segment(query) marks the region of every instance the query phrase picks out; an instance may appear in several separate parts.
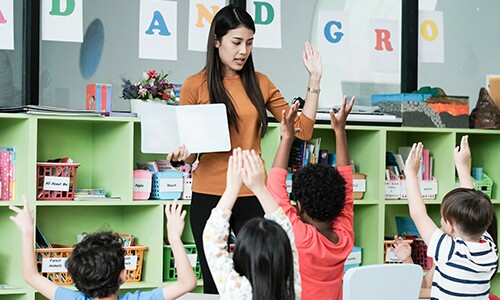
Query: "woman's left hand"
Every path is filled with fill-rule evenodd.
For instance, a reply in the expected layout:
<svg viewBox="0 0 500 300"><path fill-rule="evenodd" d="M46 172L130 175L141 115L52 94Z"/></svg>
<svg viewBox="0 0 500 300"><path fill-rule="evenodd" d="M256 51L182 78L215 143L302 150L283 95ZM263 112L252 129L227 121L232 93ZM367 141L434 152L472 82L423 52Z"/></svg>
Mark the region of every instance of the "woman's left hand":
<svg viewBox="0 0 500 300"><path fill-rule="evenodd" d="M311 76L317 77L318 79L321 78L322 74L322 65L321 56L319 52L308 42L305 42L305 49L302 56L303 62L306 68L310 75Z"/></svg>

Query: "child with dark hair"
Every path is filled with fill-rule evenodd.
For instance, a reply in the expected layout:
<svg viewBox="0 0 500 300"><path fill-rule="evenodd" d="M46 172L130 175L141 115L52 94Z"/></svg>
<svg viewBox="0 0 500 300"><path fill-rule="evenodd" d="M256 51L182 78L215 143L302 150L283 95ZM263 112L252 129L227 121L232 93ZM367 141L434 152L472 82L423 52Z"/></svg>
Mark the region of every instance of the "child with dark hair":
<svg viewBox="0 0 500 300"><path fill-rule="evenodd" d="M186 212L182 210L182 205L172 204L167 204L165 211L167 222L168 239L172 247L172 251L176 260L178 276L178 281L166 287L162 287L149 291L138 291L119 296L119 288L126 281L125 260L126 252L122 245L123 241L117 233L109 232L102 232L86 235L82 241L76 245L66 264L68 273L72 278L78 291L71 290L56 284L39 274L36 265L34 249L34 223L33 214L30 210L26 198L24 198L24 209L11 206L9 208L18 214L9 218L19 227L23 237L23 245L22 249L23 263L22 268L25 281L48 299L65 300L71 299L78 300L92 299L103 300L113 300L117 299L130 300L139 299L143 300L150 299L156 300L167 299L176 299L196 287L197 281L180 238L184 227L184 220Z"/></svg>
<svg viewBox="0 0 500 300"><path fill-rule="evenodd" d="M254 150L249 151L236 148L229 159L226 177L227 183L226 189L217 205L212 211L203 233L203 242L209 267L221 299L251 299L284 300L299 299L301 294L297 252L290 222L268 191L265 184L265 168L262 160ZM231 213L243 183L256 195L265 212L265 218L258 217L251 219L242 228L237 238L232 260L227 249Z"/></svg>
<svg viewBox="0 0 500 300"><path fill-rule="evenodd" d="M299 255L300 273L302 281L302 299L342 299L342 281L344 270L344 264L354 245L353 216L353 190L352 167L349 159L345 128L346 119L354 104L354 96L347 107L345 96L340 110L337 115L330 111L332 129L335 133L337 166L308 165L298 170L293 180L292 189L292 195L298 204L296 208L291 206L286 187L286 180L289 155L294 136L295 129L293 122L298 109L295 104L286 116L284 110L281 123L281 140L269 176L267 186L269 191L291 221Z"/></svg>
<svg viewBox="0 0 500 300"><path fill-rule="evenodd" d="M435 267L434 273L432 277L431 299L488 299L490 291L490 281L496 272L498 265L498 252L495 243L496 236L491 236L488 230L496 220L495 214L491 201L487 195L474 189L469 167L470 155L467 135L461 139L461 145L455 149L455 164L459 178L461 187L452 190L445 195L441 204L441 228L438 228L428 214L419 187L417 174L420 167L423 147L421 143L413 145L406 162L405 168L410 214L423 240L428 246L428 256L432 257ZM497 234L495 229L493 235Z"/></svg>

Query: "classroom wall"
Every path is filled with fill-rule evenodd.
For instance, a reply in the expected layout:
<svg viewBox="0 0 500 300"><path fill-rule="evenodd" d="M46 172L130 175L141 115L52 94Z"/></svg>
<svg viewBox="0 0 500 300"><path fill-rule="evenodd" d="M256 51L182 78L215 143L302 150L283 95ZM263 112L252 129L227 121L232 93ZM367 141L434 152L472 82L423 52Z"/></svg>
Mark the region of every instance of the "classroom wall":
<svg viewBox="0 0 500 300"><path fill-rule="evenodd" d="M101 20L104 28L104 37L102 57L98 68L94 75L87 79L82 77L79 65L82 45L78 43L70 43L42 41L41 48L41 69L40 104L77 108L84 108L85 85L89 83L111 83L113 87L113 106L115 110L128 110L128 102L119 99L121 76L135 81L139 80L143 72L152 69L171 71L170 81L174 83L182 83L186 77L201 70L205 63L205 52L187 51L187 38L189 1L177 1L178 11L178 61L138 59L138 40L139 0L85 0L83 4L84 13L83 20L84 35L89 26L96 18ZM354 44L348 65L343 67L324 65L324 74L319 106L327 107L339 104L343 95L357 95L359 104L370 105L370 96L374 93L399 93L399 74L368 73L367 54L369 36L367 30L369 17L384 19L399 20L401 15L400 0L379 0L375 3L367 3L361 0L344 1L316 0L306 1L282 1L282 49L271 49L255 48L253 53L256 70L265 73L281 91L288 103L298 96L305 98L308 76L302 61L302 53L305 41L310 40L315 44L316 21L318 9L345 10L351 13L352 40ZM119 17L115 13L117 4L121 7Z"/></svg>
<svg viewBox="0 0 500 300"><path fill-rule="evenodd" d="M448 95L462 95L469 96L469 104L471 110L476 106L480 88L486 86L486 74L496 74L500 76L500 60L498 54L500 43L499 35L500 31L500 22L498 22L498 14L500 10L500 1L488 0L475 1L461 0L427 0L422 2L426 4L424 9L443 11L444 15L445 60L443 64L431 63L419 63L418 82L419 86L426 85L443 88Z"/></svg>

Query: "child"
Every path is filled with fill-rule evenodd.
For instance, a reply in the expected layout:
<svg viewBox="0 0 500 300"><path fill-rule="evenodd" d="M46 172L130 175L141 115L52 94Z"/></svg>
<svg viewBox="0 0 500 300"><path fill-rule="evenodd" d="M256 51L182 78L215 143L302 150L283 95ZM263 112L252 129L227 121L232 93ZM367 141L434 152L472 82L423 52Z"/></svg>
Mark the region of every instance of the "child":
<svg viewBox="0 0 500 300"><path fill-rule="evenodd" d="M23 241L22 251L23 261L22 267L24 280L48 299L74 300L95 299L109 300L120 299L175 299L196 287L197 281L180 238L184 227L184 219L186 212L182 210L182 205L177 205L176 201L171 205L167 203L166 210L168 238L176 261L179 280L168 287L162 287L149 291L138 291L119 296L119 288L126 280L125 264L124 260L125 251L122 247L122 241L118 234L109 232L101 232L88 235L79 243L75 247L67 262L68 273L72 278L78 291L71 290L56 284L39 274L36 265L34 249L34 223L33 214L25 197L23 210L14 206L9 208L18 214L9 218L17 225L21 232Z"/></svg>
<svg viewBox="0 0 500 300"><path fill-rule="evenodd" d="M413 145L406 162L405 168L410 214L423 240L428 246L428 255L433 258L435 269L432 281L431 298L440 299L488 299L491 278L496 272L498 261L498 255L496 246L492 237L487 231L494 218L494 211L491 201L484 193L474 190L469 168L470 152L468 148L467 137L463 137L460 145L455 151L455 162L460 181L462 187L454 189L446 194L441 203L441 229L439 229L427 213L425 204L422 198L417 177L418 171L421 165L421 158L423 147L421 143Z"/></svg>
<svg viewBox="0 0 500 300"><path fill-rule="evenodd" d="M203 233L203 242L206 253L207 262L221 299L264 299L268 300L289 299L299 299L301 293L297 254L291 225L289 220L267 190L265 183L265 170L262 159L258 156L254 150L250 151L236 148L228 161L228 170L226 176L227 183L226 188L218 204L212 211ZM229 221L231 212L243 183L256 195L265 212L265 218L253 218L243 226L236 241L232 260L227 250L229 230Z"/></svg>
<svg viewBox="0 0 500 300"><path fill-rule="evenodd" d="M349 159L345 128L346 119L354 104L354 96L346 108L346 97L344 97L340 112L336 117L331 110L331 126L336 136L336 168L317 164L305 166L297 172L293 182L292 191L293 197L297 202L297 209L291 205L286 188L286 180L289 155L294 136L294 128L293 121L297 112L297 106L293 106L287 116L283 113L281 124L281 139L268 180L268 187L269 191L291 221L299 254L300 272L302 283L302 299L342 299L342 281L344 270L344 264L354 245L353 216L353 190L352 167Z"/></svg>

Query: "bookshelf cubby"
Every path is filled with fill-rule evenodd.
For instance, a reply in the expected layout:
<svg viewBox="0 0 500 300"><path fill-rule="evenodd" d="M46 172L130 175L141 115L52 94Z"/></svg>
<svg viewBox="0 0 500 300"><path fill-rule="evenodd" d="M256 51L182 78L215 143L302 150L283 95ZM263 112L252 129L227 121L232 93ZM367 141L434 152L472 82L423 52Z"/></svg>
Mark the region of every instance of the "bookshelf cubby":
<svg viewBox="0 0 500 300"><path fill-rule="evenodd" d="M138 289L150 289L167 283L163 280L164 256L163 245L166 234L164 212L164 205L167 201L158 200L132 201L132 172L137 161L164 159L165 155L140 153L140 124L137 119L88 117L42 116L15 114L0 114L0 146L16 146L16 189L14 202L0 201L0 236L7 238L8 247L0 247L0 285L5 284L16 288L0 289L0 300L22 300L45 299L24 282L21 271L21 237L15 224L8 219L13 213L8 209L9 204L22 205L22 195L26 195L35 213L36 222L50 242L71 245L76 242L76 234L106 228L122 233L132 233L140 244L148 247L143 267L142 281L134 283L127 283L122 286L123 291ZM500 213L500 193L497 186L500 181L500 132L487 130L384 127L368 126L348 126L347 131L350 154L357 171L367 175L366 191L363 198L355 201L355 244L363 248L362 265L383 263L384 237L396 234L395 216L409 216L407 200L385 200L384 192L385 151L396 151L398 146L407 146L421 140L434 157L434 174L438 181L438 194L435 200L426 200L431 217L439 223L439 205L443 196L455 186L455 174L452 152L462 136L468 133L474 167L480 166L494 181L492 198L496 211ZM59 157L70 157L79 164L76 187L81 188L105 188L110 196L119 196L122 200L96 201L36 201L36 162ZM280 139L279 123L270 123L268 133L262 142L263 157L269 170ZM313 136L322 138L321 148L333 153L335 149L335 139L329 124L316 124ZM182 238L187 244L193 241L188 221ZM500 294L500 276L492 281L492 292ZM189 201L182 201L189 211Z"/></svg>

